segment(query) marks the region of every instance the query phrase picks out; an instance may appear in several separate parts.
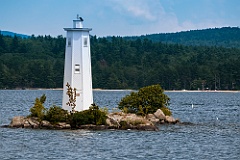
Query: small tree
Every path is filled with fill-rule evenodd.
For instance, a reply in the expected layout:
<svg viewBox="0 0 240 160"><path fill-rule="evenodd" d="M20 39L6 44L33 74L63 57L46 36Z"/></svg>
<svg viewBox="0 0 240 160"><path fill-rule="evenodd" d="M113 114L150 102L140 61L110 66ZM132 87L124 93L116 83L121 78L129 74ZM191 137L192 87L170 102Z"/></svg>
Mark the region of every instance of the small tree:
<svg viewBox="0 0 240 160"><path fill-rule="evenodd" d="M44 94L39 98L41 99L37 98L36 97L35 102L33 107L31 108L30 109L31 115L29 116L34 117L38 117L40 121L43 120L45 113L44 115L45 109L44 105L43 105L46 100L46 95Z"/></svg>
<svg viewBox="0 0 240 160"><path fill-rule="evenodd" d="M73 89L68 82L66 85L68 89L67 88L67 93L66 93L69 97L69 101L65 104L67 105L71 107L72 107L72 113L76 112L75 111L76 103L76 88Z"/></svg>
<svg viewBox="0 0 240 160"><path fill-rule="evenodd" d="M160 85L151 85L153 86L149 86L141 88L138 92L131 92L130 95L125 96L120 102L118 106L118 108L127 113L135 113L140 115L145 116L150 113L153 113L157 111L157 109L166 108L164 107L168 106L170 99L168 96L163 93L164 91L161 87Z"/></svg>

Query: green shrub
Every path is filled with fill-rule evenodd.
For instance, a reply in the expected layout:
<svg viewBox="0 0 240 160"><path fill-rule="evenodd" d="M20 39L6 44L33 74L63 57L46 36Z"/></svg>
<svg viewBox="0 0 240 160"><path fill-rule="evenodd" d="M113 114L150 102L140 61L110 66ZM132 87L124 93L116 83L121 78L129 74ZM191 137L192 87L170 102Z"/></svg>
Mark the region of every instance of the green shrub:
<svg viewBox="0 0 240 160"><path fill-rule="evenodd" d="M99 109L98 105L93 104L90 106L88 110L85 110L80 112L76 112L69 114L67 110L62 109L62 108L57 106L53 106L46 110L43 104L46 100L46 98L45 94L40 97L41 98L36 98L35 101L34 105L30 110L31 114L28 116L32 117L36 117L40 120L38 121L46 120L53 124L60 122L65 122L70 123L70 124L72 128L76 128L81 125L92 124L99 125L103 125L106 123L107 113L107 108Z"/></svg>
<svg viewBox="0 0 240 160"><path fill-rule="evenodd" d="M127 113L133 113L144 116L150 113L153 113L157 111L157 109L161 109L163 107L168 105L170 100L170 98L162 92L164 92L160 85L151 85L153 86L149 86L141 88L138 92L131 92L130 95L125 96L120 102L118 106L118 108Z"/></svg>
<svg viewBox="0 0 240 160"><path fill-rule="evenodd" d="M172 114L169 108L165 106L161 108L162 112L167 116L171 116Z"/></svg>
<svg viewBox="0 0 240 160"><path fill-rule="evenodd" d="M72 128L76 128L81 125L91 124L100 125L104 125L106 122L106 117L107 119L106 113L105 111L101 111L98 106L97 107L94 103L88 110L86 110L79 112L72 113L72 114L69 119L70 119L70 124Z"/></svg>
<svg viewBox="0 0 240 160"><path fill-rule="evenodd" d="M62 107L55 106L51 106L53 107L50 107L47 111L44 119L52 123L62 122L66 122L68 117L68 111L61 108Z"/></svg>
<svg viewBox="0 0 240 160"><path fill-rule="evenodd" d="M45 109L44 105L43 105L46 99L46 97L44 93L40 98L41 99L37 98L36 97L35 102L33 107L31 108L30 109L31 114L29 115L32 117L38 117L38 118L40 121L43 120L45 113L46 109Z"/></svg>

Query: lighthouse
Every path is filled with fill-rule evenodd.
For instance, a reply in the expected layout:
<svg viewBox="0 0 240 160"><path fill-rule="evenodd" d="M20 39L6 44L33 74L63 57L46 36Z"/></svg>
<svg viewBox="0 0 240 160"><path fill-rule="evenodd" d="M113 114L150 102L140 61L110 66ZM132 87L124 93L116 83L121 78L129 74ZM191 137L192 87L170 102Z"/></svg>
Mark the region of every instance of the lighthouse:
<svg viewBox="0 0 240 160"><path fill-rule="evenodd" d="M89 109L89 108L93 102L92 83L91 64L90 41L89 31L91 31L91 28L83 28L83 19L77 15L77 19L73 21L73 28L63 28L66 32L66 38L65 59L64 74L63 91L62 108L66 110L71 111L72 107L67 104L69 101L69 97L67 94L68 89L67 84L72 88L75 89L74 95L75 99L75 111L80 111Z"/></svg>

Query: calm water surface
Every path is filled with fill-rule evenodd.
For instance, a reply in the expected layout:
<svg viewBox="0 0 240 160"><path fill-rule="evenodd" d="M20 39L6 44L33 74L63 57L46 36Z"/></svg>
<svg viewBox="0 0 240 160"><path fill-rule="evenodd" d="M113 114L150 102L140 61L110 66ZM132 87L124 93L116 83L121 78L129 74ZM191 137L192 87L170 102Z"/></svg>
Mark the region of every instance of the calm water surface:
<svg viewBox="0 0 240 160"><path fill-rule="evenodd" d="M140 160L153 159L231 159L240 159L240 93L196 92L165 92L171 99L170 107L174 116L184 122L191 122L194 124L188 125L169 125L159 126L160 130L156 132L148 131L98 131L76 130L41 130L0 128L0 160L11 159L57 159L61 160L66 159L93 159L107 159L111 160L118 159L136 159ZM9 124L13 116L22 115L24 116L29 114L29 110L32 106L36 97L40 97L42 94L46 94L47 98L45 106L49 107L52 105L61 105L62 91L56 90L0 90L0 125ZM101 107L107 107L110 111L115 108L122 97L131 92L129 91L94 91L94 102Z"/></svg>

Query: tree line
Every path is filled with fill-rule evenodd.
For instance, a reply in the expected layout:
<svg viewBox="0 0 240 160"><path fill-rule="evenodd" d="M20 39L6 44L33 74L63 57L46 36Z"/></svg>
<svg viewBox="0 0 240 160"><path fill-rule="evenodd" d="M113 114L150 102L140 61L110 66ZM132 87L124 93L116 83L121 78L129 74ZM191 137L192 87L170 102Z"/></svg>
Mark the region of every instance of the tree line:
<svg viewBox="0 0 240 160"><path fill-rule="evenodd" d="M176 44L180 44L190 46L219 46L229 48L240 48L240 28L238 27L224 27L220 28L212 28L201 30L195 30L185 31L174 33L168 33L152 34L139 36L135 36L125 37L125 39L130 40L135 40L139 38L142 40L146 38L153 41L154 42L158 42Z"/></svg>
<svg viewBox="0 0 240 160"><path fill-rule="evenodd" d="M125 37L104 37L98 38L95 36L91 36L91 51L93 88L114 89L136 89L155 84L160 84L163 89L170 90L195 90L199 89L222 90L228 89L233 90L240 89L240 49L236 47L213 46L199 45L183 45L179 43L169 43L158 41L154 41L147 38L126 39ZM64 57L65 47L65 38L61 36L56 37L46 36L34 36L24 39L16 36L12 37L8 36L4 36L0 34L0 88L63 88L63 82ZM238 43L240 41L232 40Z"/></svg>

